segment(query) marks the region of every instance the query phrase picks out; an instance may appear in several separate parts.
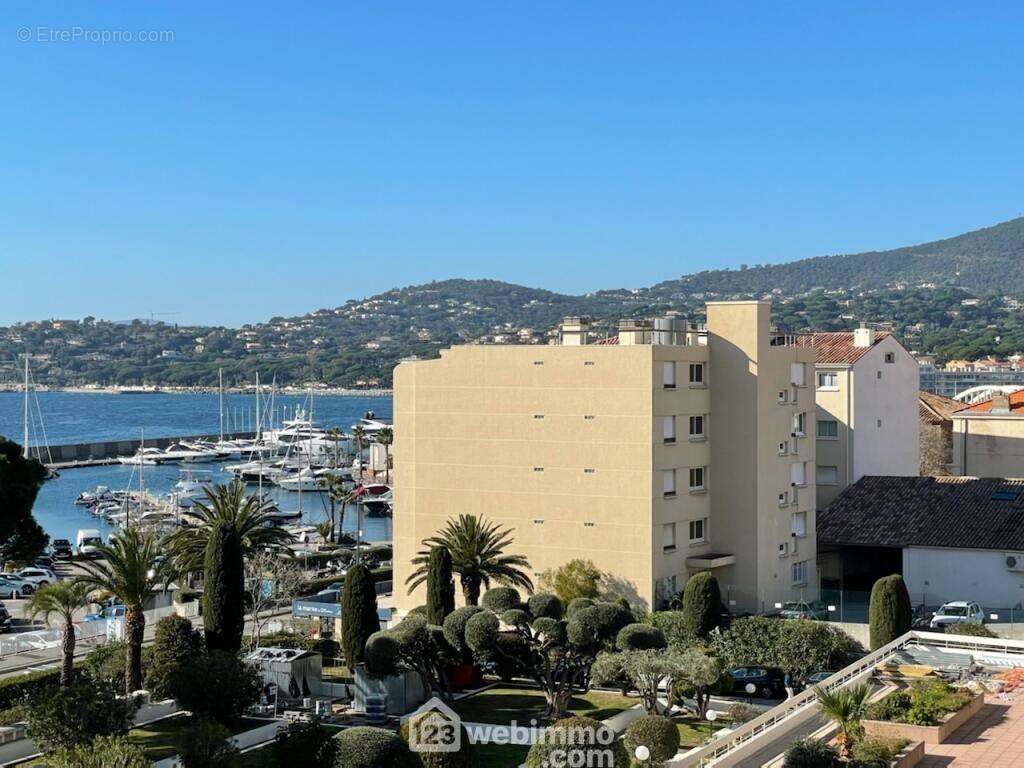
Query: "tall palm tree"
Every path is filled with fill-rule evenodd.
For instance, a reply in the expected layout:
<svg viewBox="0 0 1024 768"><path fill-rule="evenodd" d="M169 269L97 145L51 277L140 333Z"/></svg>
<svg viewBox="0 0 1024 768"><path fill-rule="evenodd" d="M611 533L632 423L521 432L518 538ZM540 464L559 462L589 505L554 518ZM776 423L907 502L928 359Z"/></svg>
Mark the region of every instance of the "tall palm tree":
<svg viewBox="0 0 1024 768"><path fill-rule="evenodd" d="M57 616L62 624L62 661L60 681L61 687L68 687L72 684L74 655L76 643L74 616L77 612L90 606L94 602L90 597L93 589L86 584L77 581L63 580L41 586L38 591L30 596L25 607L25 614L33 620L40 617L49 625L52 617Z"/></svg>
<svg viewBox="0 0 1024 768"><path fill-rule="evenodd" d="M198 525L180 529L167 537L166 543L178 569L181 573L198 574L203 571L206 549L212 532L218 524L223 523L234 531L242 545L243 554L265 549L277 550L286 553L286 545L292 540L292 535L283 529L273 526L268 510L263 502L255 495L246 496L244 483L236 480L227 485L205 490L206 500L195 504L192 513L200 519Z"/></svg>
<svg viewBox="0 0 1024 768"><path fill-rule="evenodd" d="M331 531L331 536L327 541L332 544L335 540L334 533L336 531L340 534L343 528L346 506L351 492L342 478L328 474L320 479L319 484L324 490L328 496ZM335 528L337 503L341 502L340 517Z"/></svg>
<svg viewBox="0 0 1024 768"><path fill-rule="evenodd" d="M430 550L438 546L447 548L452 558L452 570L459 574L464 598L467 605L477 606L482 586L488 588L493 583L523 588L532 592L533 584L526 571L530 567L527 559L520 555L505 555L504 550L511 542L512 532L473 515L464 514L455 519L449 520L438 534L423 541L424 548L412 560L415 569L406 581L410 593L427 579Z"/></svg>
<svg viewBox="0 0 1024 768"><path fill-rule="evenodd" d="M97 589L120 598L125 607L126 665L126 692L130 693L142 687L141 651L145 626L144 606L159 592L165 590L173 574L172 562L164 556L162 543L150 534L143 534L134 528L128 528L112 535L109 544L97 547L101 560L80 564L84 573L76 580L91 589Z"/></svg>
<svg viewBox="0 0 1024 768"><path fill-rule="evenodd" d="M333 465L337 468L340 464L340 457L339 453L340 447L340 443L344 438L344 433L340 428L334 427L326 430L326 437L334 442L334 460Z"/></svg>
<svg viewBox="0 0 1024 768"><path fill-rule="evenodd" d="M873 692L872 687L864 682L849 687L836 689L829 691L820 686L815 686L814 690L823 714L836 723L840 730L839 739L843 756L848 759L852 758L852 751L855 744L863 735L863 728L861 722L865 717L869 700Z"/></svg>
<svg viewBox="0 0 1024 768"><path fill-rule="evenodd" d="M362 451L366 438L366 434L364 428L360 425L354 425L352 432L352 443L355 448L355 453L360 462L360 468L362 461Z"/></svg>
<svg viewBox="0 0 1024 768"><path fill-rule="evenodd" d="M384 445L385 447L386 483L390 484L390 455L388 451L389 446L393 443L393 431L391 427L384 427L377 432L376 439L378 443Z"/></svg>

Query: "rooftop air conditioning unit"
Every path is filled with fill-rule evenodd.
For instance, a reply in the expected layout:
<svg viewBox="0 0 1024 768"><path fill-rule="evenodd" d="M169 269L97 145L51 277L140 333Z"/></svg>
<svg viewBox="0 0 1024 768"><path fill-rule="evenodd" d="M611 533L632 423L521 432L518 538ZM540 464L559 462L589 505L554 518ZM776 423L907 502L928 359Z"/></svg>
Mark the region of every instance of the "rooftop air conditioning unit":
<svg viewBox="0 0 1024 768"><path fill-rule="evenodd" d="M1015 572L1024 572L1024 554L1006 554L1004 560L1005 566L1008 571Z"/></svg>

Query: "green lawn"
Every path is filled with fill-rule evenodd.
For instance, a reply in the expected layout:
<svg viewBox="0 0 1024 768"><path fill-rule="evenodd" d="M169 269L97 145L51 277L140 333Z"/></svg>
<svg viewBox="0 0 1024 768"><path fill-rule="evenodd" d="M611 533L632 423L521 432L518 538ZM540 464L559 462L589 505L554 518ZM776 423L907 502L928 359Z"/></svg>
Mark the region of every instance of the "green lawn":
<svg viewBox="0 0 1024 768"><path fill-rule="evenodd" d="M132 729L129 733L130 740L144 750L147 758L156 761L178 754L178 740L180 733L192 723L192 717L188 715L177 715ZM229 730L234 734L240 733L266 724L264 720L243 719Z"/></svg>
<svg viewBox="0 0 1024 768"><path fill-rule="evenodd" d="M545 705L543 693L539 690L513 686L498 686L455 702L454 708L461 718L468 722L507 724L514 719L521 726L529 727L531 718L541 719ZM606 719L637 704L637 699L624 697L620 694L601 691L591 691L585 694L573 696L569 703L569 712L599 720Z"/></svg>
<svg viewBox="0 0 1024 768"><path fill-rule="evenodd" d="M712 724L705 720L699 720L692 714L674 716L672 719L680 733L680 741L681 749L686 749L702 745L711 733L709 728ZM720 717L713 725L714 731L716 732L724 727L728 727L728 722L723 722L724 717Z"/></svg>
<svg viewBox="0 0 1024 768"><path fill-rule="evenodd" d="M476 765L480 768L515 768L524 763L530 746L515 745L478 744L475 748L477 759Z"/></svg>

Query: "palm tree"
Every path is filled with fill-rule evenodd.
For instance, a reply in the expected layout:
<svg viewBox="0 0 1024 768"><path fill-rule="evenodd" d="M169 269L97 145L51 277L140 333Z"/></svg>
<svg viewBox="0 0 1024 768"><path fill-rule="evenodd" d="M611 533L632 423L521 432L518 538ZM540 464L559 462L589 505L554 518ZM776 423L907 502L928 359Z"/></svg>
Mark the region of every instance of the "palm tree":
<svg viewBox="0 0 1024 768"><path fill-rule="evenodd" d="M863 735L863 728L861 722L865 717L869 700L873 692L872 687L864 682L844 688L828 690L819 685L814 688L822 713L838 725L840 733L838 739L840 743L843 756L850 760L854 745Z"/></svg>
<svg viewBox="0 0 1024 768"><path fill-rule="evenodd" d="M343 529L346 505L349 498L350 492L342 478L328 474L320 479L319 484L327 494L330 506L329 510L331 530L331 537L326 539L330 543L334 542L334 531L337 530L339 534ZM336 504L341 501L341 516L335 529Z"/></svg>
<svg viewBox="0 0 1024 768"><path fill-rule="evenodd" d="M360 425L354 425L352 433L352 442L355 448L355 453L360 463L360 470L362 467L362 450L365 442L366 436L364 428Z"/></svg>
<svg viewBox="0 0 1024 768"><path fill-rule="evenodd" d="M79 583L118 597L125 606L126 666L126 693L141 689L142 684L141 651L145 626L144 606L159 592L165 590L173 574L171 561L164 556L162 543L150 534L143 534L134 528L128 528L112 535L109 544L97 547L101 560L81 563L84 574L76 579Z"/></svg>
<svg viewBox="0 0 1024 768"><path fill-rule="evenodd" d="M393 442L393 431L391 427L385 427L378 430L376 438L377 442L385 446L386 483L390 484L390 455L387 449Z"/></svg>
<svg viewBox="0 0 1024 768"><path fill-rule="evenodd" d="M76 643L74 616L78 611L89 607L94 601L90 599L92 589L87 585L77 581L64 580L41 586L38 591L30 596L25 607L25 614L33 620L41 616L49 627L51 618L55 615L62 621L62 661L60 683L62 687L68 687L72 684L74 655Z"/></svg>
<svg viewBox="0 0 1024 768"><path fill-rule="evenodd" d="M334 442L334 467L338 467L340 463L339 449L340 443L344 438L344 434L342 430L336 427L326 430L326 437Z"/></svg>
<svg viewBox="0 0 1024 768"><path fill-rule="evenodd" d="M511 541L512 532L472 515L464 514L448 522L438 534L423 541L424 548L412 560L415 569L406 581L410 593L426 580L430 550L437 546L446 547L452 556L452 570L459 574L464 598L467 605L477 606L482 586L489 588L492 582L509 586L520 587L532 592L533 583L525 571L530 567L526 557L519 555L504 555L504 550Z"/></svg>
<svg viewBox="0 0 1024 768"><path fill-rule="evenodd" d="M283 529L273 526L268 510L262 501L255 495L246 496L244 483L236 480L227 485L205 490L206 501L194 504L193 513L200 521L198 525L178 530L167 537L166 543L180 573L199 574L203 569L206 550L211 533L219 523L223 523L233 530L241 543L244 555L258 550L269 549L287 553L286 545L292 540L292 535Z"/></svg>

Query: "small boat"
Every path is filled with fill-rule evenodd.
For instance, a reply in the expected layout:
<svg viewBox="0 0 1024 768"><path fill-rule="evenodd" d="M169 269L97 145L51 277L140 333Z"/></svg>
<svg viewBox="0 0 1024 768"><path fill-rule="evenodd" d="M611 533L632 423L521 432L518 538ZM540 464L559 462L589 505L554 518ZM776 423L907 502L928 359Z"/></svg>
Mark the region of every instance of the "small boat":
<svg viewBox="0 0 1024 768"><path fill-rule="evenodd" d="M115 495L107 486L99 485L92 491L83 491L76 499L74 504L80 506L92 506L102 502L115 500Z"/></svg>
<svg viewBox="0 0 1024 768"><path fill-rule="evenodd" d="M119 463L127 465L141 465L154 466L160 463L164 456L164 452L156 448L150 447L141 449L131 456L117 458Z"/></svg>
<svg viewBox="0 0 1024 768"><path fill-rule="evenodd" d="M184 442L178 442L165 449L159 463L170 463L174 462L191 463L206 463L214 461L221 457L216 451Z"/></svg>
<svg viewBox="0 0 1024 768"><path fill-rule="evenodd" d="M211 477L196 477L194 472L190 470L186 470L174 486L171 493L177 497L179 501L186 500L192 502L206 499L206 491L214 488L216 485Z"/></svg>

